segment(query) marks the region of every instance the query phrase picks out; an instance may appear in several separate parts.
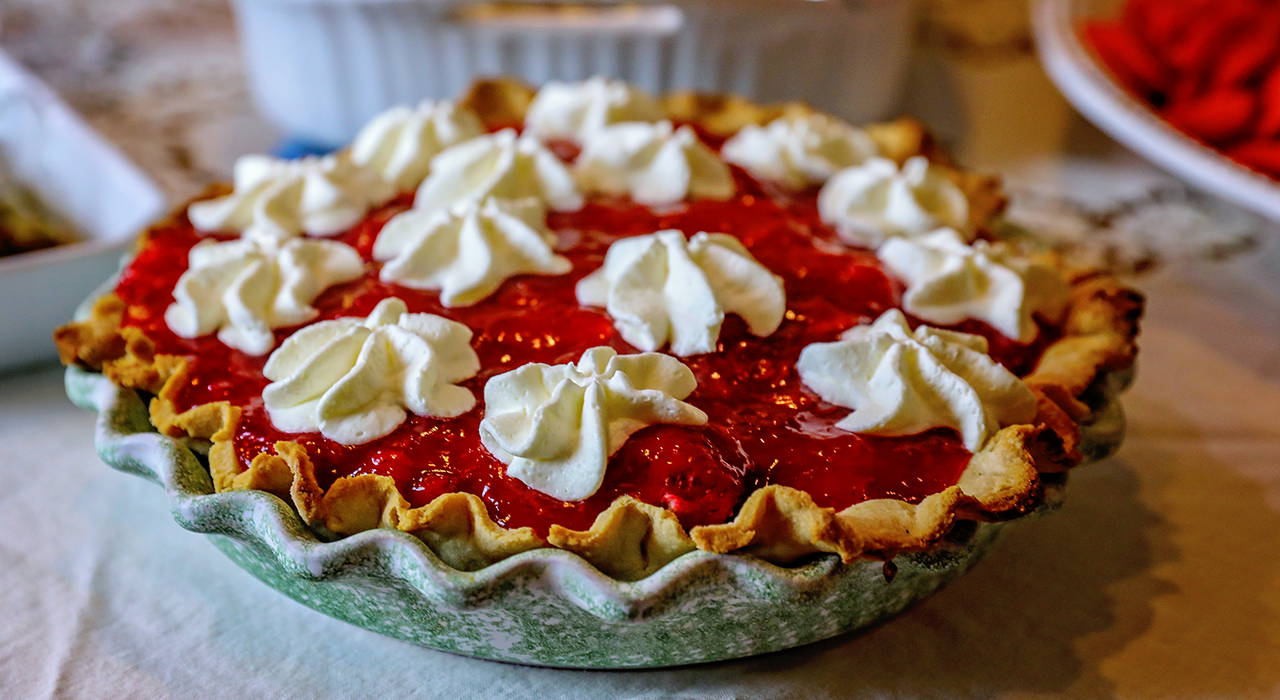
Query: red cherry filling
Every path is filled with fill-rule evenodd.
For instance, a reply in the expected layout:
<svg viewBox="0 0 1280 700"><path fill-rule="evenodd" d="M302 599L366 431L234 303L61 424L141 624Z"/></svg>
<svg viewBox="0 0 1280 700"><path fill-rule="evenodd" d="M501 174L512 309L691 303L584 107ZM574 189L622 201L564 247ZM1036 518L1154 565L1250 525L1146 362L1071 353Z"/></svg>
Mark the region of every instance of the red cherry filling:
<svg viewBox="0 0 1280 700"><path fill-rule="evenodd" d="M622 201L593 201L578 212L549 214L548 223L559 236L558 250L573 262L573 272L562 276L521 276L507 281L494 295L470 307L444 309L436 294L380 282L377 263L369 261L365 278L328 289L315 300L319 320L368 314L380 299L398 295L413 312L433 313L468 324L483 368L478 376L464 383L480 402L476 409L450 421L412 415L390 435L366 445L342 446L315 434L293 435L275 430L260 403L265 357L251 357L222 345L213 335L191 340L175 337L162 319L191 247L201 240L186 222L156 231L122 276L116 292L131 306L126 323L141 328L161 352L184 355L190 359L190 380L176 399L178 410L223 399L245 408L233 442L243 466L281 439L305 445L324 488L342 476L369 473L391 476L411 505L422 506L441 494L462 491L481 497L495 521L507 527L531 526L544 536L552 524L583 530L620 494L674 511L686 528L729 520L752 490L771 483L807 490L818 504L839 509L868 499L893 498L916 502L957 482L970 456L953 430L893 438L856 435L834 427L850 410L826 404L802 386L793 364L806 344L834 341L847 328L870 321L900 303L901 286L885 274L871 252L843 247L818 219L813 191L793 195L769 191L735 168L740 194L725 202L701 200L657 212ZM530 362L554 364L576 361L587 348L608 344L623 352L636 351L619 338L605 309L580 307L573 292L577 280L599 267L611 241L668 228L731 233L785 282L788 311L782 326L768 338L756 338L736 315L724 319L717 353L681 359L694 371L699 386L687 400L709 414L706 427L653 425L633 435L612 458L599 492L583 502L565 503L533 490L505 474L505 466L480 444L477 431L483 412L483 387L488 378ZM959 326L990 338L993 357L1023 374L1031 369L1052 332L1030 345L1015 344L979 322ZM365 221L339 237L368 259L380 226L410 203L406 196L372 212ZM275 333L281 341L297 329L285 328Z"/></svg>
<svg viewBox="0 0 1280 700"><path fill-rule="evenodd" d="M613 491L632 495L643 501L665 507L675 513L686 527L723 522L731 518L737 505L745 498L746 458L729 444L718 447L713 442L718 433L676 426L659 425L642 430L631 437L611 460L607 480Z"/></svg>

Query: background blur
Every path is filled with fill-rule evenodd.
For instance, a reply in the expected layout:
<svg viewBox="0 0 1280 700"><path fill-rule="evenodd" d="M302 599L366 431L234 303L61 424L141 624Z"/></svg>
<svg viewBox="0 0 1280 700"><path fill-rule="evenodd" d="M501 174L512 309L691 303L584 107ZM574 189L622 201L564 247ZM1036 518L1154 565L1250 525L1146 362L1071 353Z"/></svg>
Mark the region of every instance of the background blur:
<svg viewBox="0 0 1280 700"><path fill-rule="evenodd" d="M1208 219L1199 216L1200 204L1187 208L1185 186L1118 147L1072 111L1048 79L1036 58L1025 0L919 0L914 25L886 17L870 18L881 26L906 25L905 52L850 57L866 73L843 78L875 92L845 105L842 115L857 122L909 112L923 118L968 167L1002 171L1016 196L1012 220L1034 226L1052 244L1091 264L1103 263L1118 269L1140 269L1166 258L1220 257L1254 245L1263 225L1239 211L1215 208ZM509 65L476 57L447 84L400 87L390 77L375 95L357 78L348 86L354 95L328 101L357 111L346 115L320 115L314 74L298 73L310 80L286 106L306 100L310 111L269 117L274 86L290 85L288 78L260 77L256 102L231 6L225 0L7 0L0 5L0 44L65 98L93 126L157 181L173 204L228 176L236 156L314 143L316 134L285 133L280 124L300 119L349 131L397 96L398 92L429 89L451 96L466 83L465 69ZM733 55L720 56L716 74L653 79L668 86L760 86L778 100L789 89L816 100L833 91L802 77L820 70L795 70L795 62L822 66L829 53L805 59L804 37L771 31L784 39L786 74L772 77L759 65L747 79ZM1110 226L1117 213L1153 200L1174 201L1173 229L1198 228L1196 237L1162 231L1170 226ZM911 6L910 2L866 0L850 6ZM243 6L290 6L271 0L239 0ZM258 40L264 47L291 45L286 38ZM568 70L590 71L593 62L586 58ZM882 66L903 75L875 75ZM525 70L529 61L509 63ZM898 46L892 36L882 46ZM697 66L717 62L703 57Z"/></svg>

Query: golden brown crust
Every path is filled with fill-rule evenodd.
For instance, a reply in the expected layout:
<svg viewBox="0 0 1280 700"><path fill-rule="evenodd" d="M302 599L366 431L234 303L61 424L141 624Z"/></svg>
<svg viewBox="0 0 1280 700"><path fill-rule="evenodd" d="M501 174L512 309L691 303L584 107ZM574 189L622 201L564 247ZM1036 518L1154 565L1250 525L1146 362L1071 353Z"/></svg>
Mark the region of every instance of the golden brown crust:
<svg viewBox="0 0 1280 700"><path fill-rule="evenodd" d="M61 328L54 334L63 362L101 371L118 385L152 393L151 421L163 434L211 439L209 467L217 491L253 489L271 492L292 505L307 524L321 534L343 536L379 527L396 528L421 538L450 566L469 571L548 544L579 554L609 575L622 579L641 579L694 547L716 553L743 552L783 565L823 551L838 554L847 562L864 556L884 560L898 553L935 548L958 520L1001 520L1022 516L1040 504L1043 490L1040 474L1065 471L1079 462L1080 426L1092 409L1080 399L1101 373L1132 366L1143 298L1113 278L1090 272L1072 272L1070 301L1063 317L1061 337L1049 346L1026 382L1038 399L1035 424L1005 427L974 455L956 485L914 504L886 499L863 502L838 511L818 506L806 492L774 484L753 492L730 523L697 527L687 534L673 513L626 496L620 497L584 532L553 525L545 542L531 528L507 529L493 521L479 497L461 493L444 494L423 507L411 508L390 477L368 474L341 478L323 489L304 447L294 442L276 442L273 452L258 454L244 469L231 442L241 411L223 401L176 412L174 397L188 376L184 358L155 354L154 347L137 328L123 327L125 304L112 293L98 301L90 318ZM943 165L969 198L975 227L985 228L1006 204L997 179L956 170L918 122L905 119L867 128L883 153L899 161L922 154ZM663 99L671 118L696 122L711 133L726 135L749 123L763 123L788 112L810 110L800 103L758 106L739 98L681 93ZM520 123L534 92L509 80L478 82L464 99L491 127Z"/></svg>
<svg viewBox="0 0 1280 700"><path fill-rule="evenodd" d="M951 178L965 195L969 205L969 224L974 230L984 234L990 230L997 217L1005 211L1009 201L1004 191L1001 179L997 176L967 172L948 167L944 172Z"/></svg>
<svg viewBox="0 0 1280 700"><path fill-rule="evenodd" d="M1062 336L1045 350L1036 368L1025 380L1027 384L1055 401L1074 418L1079 419L1085 409L1077 400L1101 372L1121 370L1132 366L1137 354L1138 323L1144 309L1144 300L1139 293L1108 275L1072 275L1070 301L1063 320Z"/></svg>
<svg viewBox="0 0 1280 700"><path fill-rule="evenodd" d="M556 525L551 526L548 541L551 545L577 553L605 573L624 580L638 579L649 575L676 558L696 548L672 511L644 503L629 496L620 496L598 517L587 531L576 531Z"/></svg>
<svg viewBox="0 0 1280 700"><path fill-rule="evenodd" d="M468 92L459 102L460 106L469 108L476 113L487 128L493 129L523 124L524 118L536 90L516 80L499 78L477 80L471 86Z"/></svg>
<svg viewBox="0 0 1280 700"><path fill-rule="evenodd" d="M954 163L950 156L939 146L925 125L920 121L911 117L901 117L889 122L870 124L864 128L882 155L901 164L910 158L919 155L924 155L932 162L942 166L954 167Z"/></svg>
<svg viewBox="0 0 1280 700"><path fill-rule="evenodd" d="M158 393L176 366L173 361L157 360L153 344L139 329L122 325L127 305L113 293L104 296L95 303L89 318L57 328L53 337L63 364L75 365L101 372L119 386Z"/></svg>
<svg viewBox="0 0 1280 700"><path fill-rule="evenodd" d="M862 551L863 547L846 545L839 540L844 531L834 525L834 509L818 507L807 492L784 486L768 485L752 493L731 522L694 528L692 536L699 549L716 553L738 552L752 554L766 560L781 564L787 564L815 551L840 552Z"/></svg>
<svg viewBox="0 0 1280 700"><path fill-rule="evenodd" d="M154 355L153 364L166 379L149 406L150 420L161 433L175 437L187 436L212 440L230 440L241 410L225 401L213 402L196 406L182 412L176 412L176 400L179 390L187 384L189 377L189 364L183 357L168 355Z"/></svg>
<svg viewBox="0 0 1280 700"><path fill-rule="evenodd" d="M393 479L387 476L368 474L339 478L327 490L320 487L311 460L302 446L292 442L277 442L272 453L261 453L254 458L248 469L242 470L229 441L216 441L209 457L217 491L256 489L270 492L292 504L304 521L318 531L340 536L353 534L380 527L387 527L411 533L423 540L449 565L464 570L474 570L521 552L546 546L531 528L506 529L491 520L484 504L477 496L461 493L444 494L423 507L413 508L401 495Z"/></svg>
<svg viewBox="0 0 1280 700"><path fill-rule="evenodd" d="M113 293L109 293L97 300L92 309L90 317L82 321L69 324L56 329L53 336L61 361L65 365L77 365L99 371L105 361L123 356L125 352L125 342L120 330L126 307L126 303Z"/></svg>
<svg viewBox="0 0 1280 700"><path fill-rule="evenodd" d="M1081 436L1078 422L1089 414L1089 407L1074 397L1055 391L1059 399L1050 398L1041 388L1031 388L1037 399L1037 413L1035 424L1047 428L1027 448L1032 455L1037 469L1040 473L1050 473L1066 471L1081 461L1082 456L1078 450ZM1074 416L1063 407L1064 403L1079 414Z"/></svg>
<svg viewBox="0 0 1280 700"><path fill-rule="evenodd" d="M760 105L737 96L708 94L685 91L669 94L661 100L668 117L674 120L696 124L710 134L721 137L729 137L749 124L762 125L788 114L802 115L814 112L809 106L799 102Z"/></svg>

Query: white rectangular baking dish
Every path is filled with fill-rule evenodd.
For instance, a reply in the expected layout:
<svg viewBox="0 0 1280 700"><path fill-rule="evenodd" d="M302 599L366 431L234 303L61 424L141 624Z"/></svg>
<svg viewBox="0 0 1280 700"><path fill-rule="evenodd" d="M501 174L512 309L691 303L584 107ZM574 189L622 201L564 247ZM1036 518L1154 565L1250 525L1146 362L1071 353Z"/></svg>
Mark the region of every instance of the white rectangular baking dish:
<svg viewBox="0 0 1280 700"><path fill-rule="evenodd" d="M535 85L551 80L578 80L599 74L622 78L654 93L685 89L735 93L761 101L800 99L857 123L888 116L896 109L908 62L913 28L914 0L581 0L554 3L544 0L235 0L234 4L254 96L267 117L291 136L334 148L347 143L367 120L389 106L460 94L476 76L511 75Z"/></svg>
<svg viewBox="0 0 1280 700"><path fill-rule="evenodd" d="M117 270L121 257L140 229L163 213L167 203L156 185L61 102L49 88L0 51L0 150L19 180L36 191L44 203L73 223L84 240L54 248L0 258L0 372L57 356L51 336L57 326L69 322L79 302Z"/></svg>

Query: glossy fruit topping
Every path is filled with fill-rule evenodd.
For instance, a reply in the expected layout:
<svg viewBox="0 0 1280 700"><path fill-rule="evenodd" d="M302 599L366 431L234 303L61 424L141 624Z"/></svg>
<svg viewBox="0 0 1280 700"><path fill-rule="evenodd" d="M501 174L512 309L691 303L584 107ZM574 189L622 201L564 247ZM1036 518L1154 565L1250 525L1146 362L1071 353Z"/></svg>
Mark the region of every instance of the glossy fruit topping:
<svg viewBox="0 0 1280 700"><path fill-rule="evenodd" d="M611 241L664 229L725 232L738 237L759 261L784 279L788 311L780 329L764 339L752 336L737 316L726 317L716 353L684 358L699 383L688 401L709 415L707 427L652 426L635 434L612 459L601 490L583 502L562 502L533 490L505 474L505 467L478 442L477 429L484 406L450 421L412 416L389 436L358 447L336 444L317 434L291 435L274 429L261 405L263 359L228 349L211 336L188 341L177 337L164 324L163 315L190 248L201 239L182 221L156 231L123 275L116 292L131 305L127 323L142 328L161 351L190 357L190 381L177 398L178 410L221 399L245 408L233 442L243 465L281 439L305 445L324 488L342 476L371 473L390 475L411 505L424 505L439 495L460 490L481 496L496 522L509 527L531 526L544 536L552 523L583 529L620 494L673 510L686 527L727 521L754 488L779 483L808 491L818 504L839 509L868 499L893 498L916 502L955 483L970 457L953 430L933 430L916 436L890 438L851 434L834 426L849 410L826 404L801 385L794 366L801 349L810 343L835 340L844 329L870 321L900 302L901 286L885 274L871 252L841 246L816 214L816 193L786 194L768 189L735 168L739 194L725 202L701 200L658 212L623 201L594 200L578 212L549 214L548 223L558 236L557 250L573 262L573 271L563 276L525 276L509 279L495 294L471 307L445 309L435 293L411 290L379 281L373 261L363 279L328 289L314 303L322 319L366 315L381 299L397 295L412 311L437 314L469 325L482 366L480 374L463 384L481 398L486 379L530 362L557 364L575 360L589 347L608 344L623 352L635 352L618 335L604 310L580 307L573 292L576 281L600 266ZM972 321L960 328L990 337L994 357L1021 374L1031 369L1050 333L1031 346L1015 343ZM373 241L381 225L412 202L405 196L372 212L360 225L338 237L370 260ZM297 329L280 329L281 340Z"/></svg>

